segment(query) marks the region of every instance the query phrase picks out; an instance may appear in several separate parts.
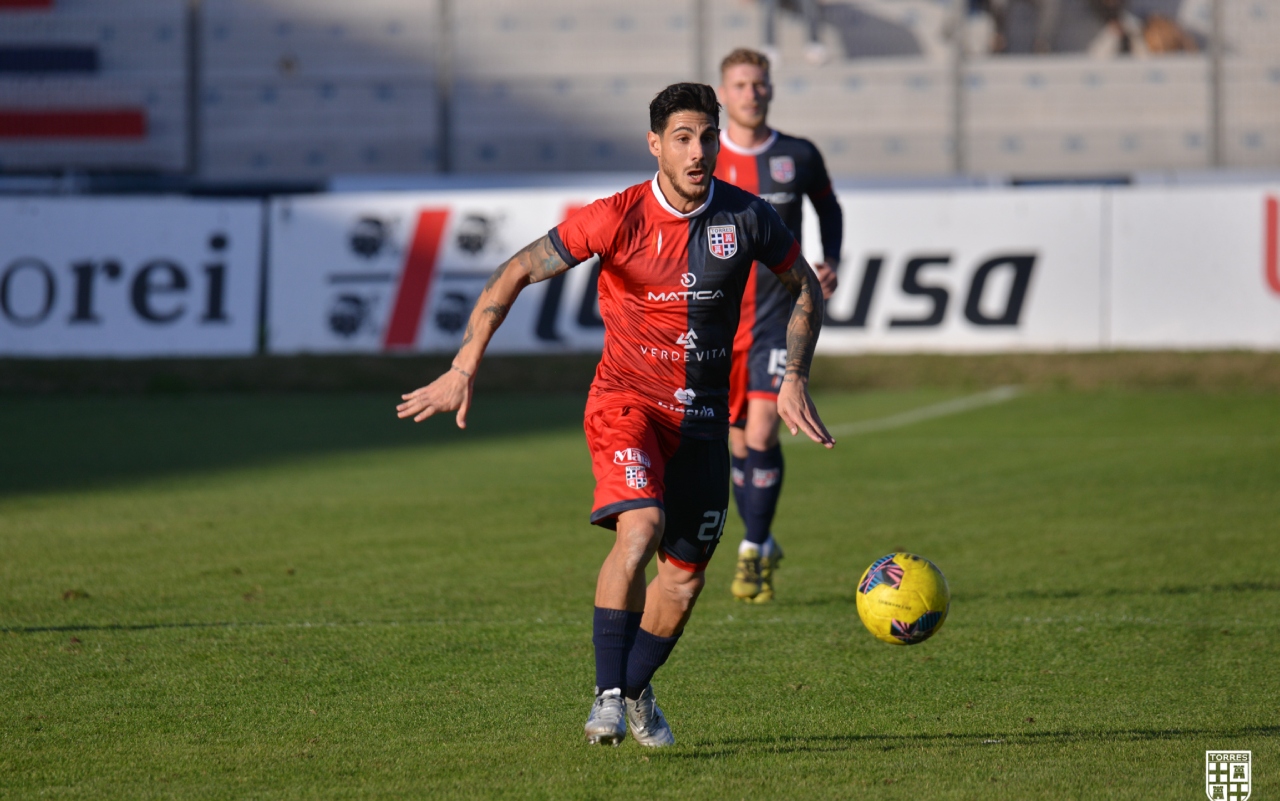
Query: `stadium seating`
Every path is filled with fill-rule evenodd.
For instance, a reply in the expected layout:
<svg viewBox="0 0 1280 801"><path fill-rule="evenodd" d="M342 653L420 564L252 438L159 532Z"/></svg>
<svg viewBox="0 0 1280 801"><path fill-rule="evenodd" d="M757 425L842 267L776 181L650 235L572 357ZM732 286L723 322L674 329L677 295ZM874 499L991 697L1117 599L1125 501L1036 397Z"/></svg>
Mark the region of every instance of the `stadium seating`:
<svg viewBox="0 0 1280 801"><path fill-rule="evenodd" d="M681 0L657 0L645 4L643 12L624 0L559 0L551 4L488 2L457 4L454 32L457 76L454 111L456 167L462 171L485 172L649 169L652 162L644 143L648 102L663 86L695 75L692 5Z"/></svg>
<svg viewBox="0 0 1280 801"><path fill-rule="evenodd" d="M185 3L180 0L3 0L0 4L0 171L75 170L184 171L187 167L187 55Z"/></svg>
<svg viewBox="0 0 1280 801"><path fill-rule="evenodd" d="M320 180L331 174L398 171L431 172L439 167L437 61L440 10L434 0L364 0L358 3L335 0L205 0L201 15L200 172L217 181L255 182Z"/></svg>
<svg viewBox="0 0 1280 801"><path fill-rule="evenodd" d="M640 7L625 0L402 0L160 0L0 0L0 172L51 170L192 171L204 181L218 183L322 182L333 175L546 172L649 169L651 163L643 142L648 98L675 80L713 80L718 59L736 45L761 46L765 19L760 0L651 0ZM1081 176L1210 166L1210 58L1202 52L1141 58L969 54L962 79L962 166L975 173L1026 176ZM946 174L956 168L952 0L827 0L820 34L827 58L815 58L804 20L784 12L776 22L776 125L816 140L837 175L902 176ZM1224 2L1227 51L1224 67L1224 153L1227 166L1254 168L1280 165L1280 5L1266 0ZM1170 13L1202 43L1211 27L1211 0L1129 0L1134 13ZM1074 15L1067 38L1088 38L1091 21L1079 19L1084 0L1062 0ZM189 109L188 85L199 86Z"/></svg>
<svg viewBox="0 0 1280 801"><path fill-rule="evenodd" d="M1197 169L1210 166L1210 64L1206 53L1129 58L1095 59L1077 55L969 57L964 72L964 167L971 172L1020 176L1097 176L1141 170ZM917 36L917 47L896 57L848 58L815 66L805 60L806 31L800 18L784 19L779 27L780 64L775 73L778 90L774 118L779 127L812 137L823 150L833 173L848 175L934 175L953 169L954 92L950 61L942 56L946 19L923 12L932 0L864 0L860 8ZM1244 168L1280 166L1280 6L1257 0L1226 3L1227 56L1224 62L1224 153L1226 166ZM1184 0L1180 20L1194 32L1210 30L1208 2ZM827 31L825 42L835 50L848 45L852 37Z"/></svg>

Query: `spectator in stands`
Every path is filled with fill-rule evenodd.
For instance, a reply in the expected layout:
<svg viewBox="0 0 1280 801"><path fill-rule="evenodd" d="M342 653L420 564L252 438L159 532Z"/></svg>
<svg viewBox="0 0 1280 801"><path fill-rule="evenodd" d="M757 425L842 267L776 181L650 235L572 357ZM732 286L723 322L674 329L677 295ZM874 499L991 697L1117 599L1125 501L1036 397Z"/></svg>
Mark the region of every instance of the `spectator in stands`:
<svg viewBox="0 0 1280 801"><path fill-rule="evenodd" d="M823 4L822 12L824 21L835 29L840 38L845 57L851 58L897 56L921 56L924 52L915 33L901 24L874 14L852 2L828 2Z"/></svg>
<svg viewBox="0 0 1280 801"><path fill-rule="evenodd" d="M1161 14L1151 14L1145 20L1143 28L1143 37L1147 50L1152 54L1160 54L1178 52L1198 52L1199 46L1195 38L1174 20Z"/></svg>
<svg viewBox="0 0 1280 801"><path fill-rule="evenodd" d="M1146 55L1145 41L1143 40L1141 22L1128 10L1126 0L1091 0L1092 9L1102 24L1102 28L1088 48L1088 53L1095 57L1106 57L1118 55Z"/></svg>
<svg viewBox="0 0 1280 801"><path fill-rule="evenodd" d="M769 57L776 62L779 57L779 49L777 44L776 21L779 10L801 14L807 27L807 43L805 53L806 60L813 64L818 65L825 63L829 57L826 46L821 42L820 32L823 19L822 10L819 0L763 0L764 10L764 44Z"/></svg>
<svg viewBox="0 0 1280 801"><path fill-rule="evenodd" d="M1031 50L1036 53L1052 53L1061 7L1060 0L971 0L971 7L977 7L990 15L994 23L995 32L992 52L999 53L1010 52L1009 23L1010 5L1020 3L1033 7L1035 15L1034 37Z"/></svg>

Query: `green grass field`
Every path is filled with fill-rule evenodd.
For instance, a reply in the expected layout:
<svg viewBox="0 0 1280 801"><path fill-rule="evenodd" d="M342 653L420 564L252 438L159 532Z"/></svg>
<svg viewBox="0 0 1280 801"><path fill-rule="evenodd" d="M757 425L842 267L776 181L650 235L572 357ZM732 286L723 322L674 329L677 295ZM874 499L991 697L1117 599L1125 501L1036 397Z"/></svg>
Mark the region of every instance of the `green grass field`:
<svg viewBox="0 0 1280 801"><path fill-rule="evenodd" d="M582 398L482 396L465 434L443 419L416 427L393 419L394 395L232 395L8 397L0 405L0 798L463 798L930 799L1203 798L1205 749L1252 749L1256 800L1280 797L1280 398L1268 393L1033 391L1000 405L843 439L833 453L800 443L788 448L787 488L775 532L788 549L772 606L735 605L727 592L741 524L731 521L690 628L654 684L680 743L667 750L589 748L581 738L593 680L590 619L595 573L611 542L587 523L592 482L579 421ZM853 605L856 579L871 560L895 548L927 555L947 573L954 594L950 619L934 639L910 649L879 644L860 625ZM820 408L831 425L873 420L960 396L960 391L916 390L821 395Z"/></svg>

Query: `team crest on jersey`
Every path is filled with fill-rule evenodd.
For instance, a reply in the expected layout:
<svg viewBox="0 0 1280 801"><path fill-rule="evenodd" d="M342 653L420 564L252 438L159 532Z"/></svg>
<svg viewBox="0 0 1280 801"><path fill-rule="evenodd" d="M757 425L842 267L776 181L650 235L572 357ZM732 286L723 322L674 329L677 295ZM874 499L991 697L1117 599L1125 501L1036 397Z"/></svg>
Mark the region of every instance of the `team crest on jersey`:
<svg viewBox="0 0 1280 801"><path fill-rule="evenodd" d="M735 255L738 249L736 225L723 225L721 226L709 226L708 231L710 252L719 259L727 259Z"/></svg>
<svg viewBox="0 0 1280 801"><path fill-rule="evenodd" d="M774 181L781 183L790 183L795 179L796 173L795 164L793 158L789 156L782 156L778 157L771 157L769 160L770 174Z"/></svg>

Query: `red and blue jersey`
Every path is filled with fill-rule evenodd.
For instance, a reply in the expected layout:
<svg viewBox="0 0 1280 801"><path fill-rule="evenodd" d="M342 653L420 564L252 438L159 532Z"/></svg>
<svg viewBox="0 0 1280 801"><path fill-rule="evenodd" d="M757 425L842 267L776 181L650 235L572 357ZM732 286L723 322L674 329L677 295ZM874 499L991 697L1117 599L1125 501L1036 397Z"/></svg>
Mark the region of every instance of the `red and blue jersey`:
<svg viewBox="0 0 1280 801"><path fill-rule="evenodd" d="M821 154L811 141L773 131L767 140L756 147L744 148L732 142L723 130L720 137L721 148L714 176L764 199L772 205L798 241L801 236L803 198L808 195L817 213L825 261L834 266L840 256L843 232L842 211L837 201ZM743 319L737 346L739 350L749 350L754 343L761 343L767 348L785 347L785 331L793 299L783 286L758 272L745 291L742 315Z"/></svg>
<svg viewBox="0 0 1280 801"><path fill-rule="evenodd" d="M715 176L770 202L798 241L801 237L803 197L808 195L818 216L825 261L834 263L839 260L843 236L842 217L823 158L814 144L808 140L773 131L768 139L757 147L745 148L733 143L725 130L720 135L721 148Z"/></svg>
<svg viewBox="0 0 1280 801"><path fill-rule="evenodd" d="M730 363L744 289L756 261L778 274L788 270L800 253L798 243L771 205L756 196L713 178L705 204L688 213L678 212L664 199L656 178L582 208L548 233L559 255L572 267L595 255L600 255L599 305L606 332L604 350L591 391L592 398L616 397L621 402L644 405L653 417L689 436L709 439L727 437Z"/></svg>

